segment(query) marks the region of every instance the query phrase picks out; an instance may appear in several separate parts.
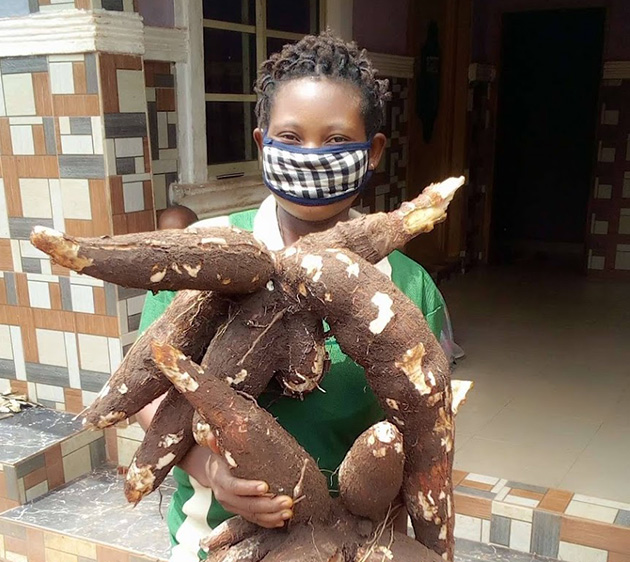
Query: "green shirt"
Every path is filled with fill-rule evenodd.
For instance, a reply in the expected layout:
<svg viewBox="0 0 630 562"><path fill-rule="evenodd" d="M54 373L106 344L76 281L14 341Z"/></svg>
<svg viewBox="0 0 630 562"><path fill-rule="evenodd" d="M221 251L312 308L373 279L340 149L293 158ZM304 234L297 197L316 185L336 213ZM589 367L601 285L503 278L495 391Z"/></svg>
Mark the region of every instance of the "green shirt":
<svg viewBox="0 0 630 562"><path fill-rule="evenodd" d="M264 394L259 397L258 402L277 418L278 422L305 448L318 463L321 471L328 477L331 493L335 495L338 486L336 472L345 455L359 435L369 427L383 418L383 412L366 381L363 369L343 353L333 336L327 339L327 349L331 362L330 368L321 385L322 391L317 390L305 396L303 401L281 395L279 386L273 380ZM432 279L422 267L397 250L387 257L392 270L392 281L422 310L433 333L439 338L444 320L444 301ZM177 545L176 534L181 524L186 520L185 505L195 493L188 474L176 467L173 472L178 485L169 509L168 522L173 543ZM145 303L140 326L141 332L161 315L170 303L175 293L164 291L155 295L149 294ZM207 523L212 529L231 515L214 499L207 514ZM257 210L230 214L230 223L244 230L252 231L254 217Z"/></svg>

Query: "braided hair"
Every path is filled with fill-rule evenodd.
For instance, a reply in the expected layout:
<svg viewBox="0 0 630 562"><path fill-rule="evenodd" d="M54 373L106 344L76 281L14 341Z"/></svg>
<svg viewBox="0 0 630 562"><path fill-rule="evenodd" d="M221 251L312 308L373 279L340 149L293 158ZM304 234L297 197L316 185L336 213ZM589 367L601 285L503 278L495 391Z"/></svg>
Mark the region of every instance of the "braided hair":
<svg viewBox="0 0 630 562"><path fill-rule="evenodd" d="M385 103L390 97L388 90L388 80L376 79L376 71L368 58L365 50L360 50L354 42L348 43L334 36L329 30L317 36L309 35L294 44L286 44L279 53L275 53L261 65L255 87L258 99L255 109L259 127L265 130L268 126L275 92L283 82L306 77L324 77L353 84L359 89L362 99L360 108L368 138L380 131L385 118Z"/></svg>

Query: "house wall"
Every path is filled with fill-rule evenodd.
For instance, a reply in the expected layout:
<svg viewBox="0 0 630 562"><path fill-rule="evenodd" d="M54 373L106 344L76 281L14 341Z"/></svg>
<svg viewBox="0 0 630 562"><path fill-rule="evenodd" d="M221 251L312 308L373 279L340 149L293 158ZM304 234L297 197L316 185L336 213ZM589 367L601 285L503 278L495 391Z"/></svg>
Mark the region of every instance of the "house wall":
<svg viewBox="0 0 630 562"><path fill-rule="evenodd" d="M77 413L91 403L136 337L146 292L122 288L74 273L51 263L50 259L30 245L28 238L33 225L43 225L78 236L97 236L138 232L155 229L157 211L166 208L168 184L177 179L176 109L174 63L143 60L142 56L95 52L82 54L0 58L0 389L27 393L30 399L56 409ZM2 4L4 15L24 15L26 6ZM104 2L100 6L133 9L133 3ZM29 9L44 11L48 4L31 2ZM77 4L55 4L59 8L77 8Z"/></svg>
<svg viewBox="0 0 630 562"><path fill-rule="evenodd" d="M379 0L361 0L353 3L353 38L359 46L373 52L401 55L407 55L407 22L409 7L409 0L390 0L386 2Z"/></svg>
<svg viewBox="0 0 630 562"><path fill-rule="evenodd" d="M136 0L139 14L143 17L145 25L160 27L175 27L174 0Z"/></svg>
<svg viewBox="0 0 630 562"><path fill-rule="evenodd" d="M586 239L587 259L586 267L590 275L615 278L630 278L630 70L630 3L620 0L475 0L473 14L473 63L485 63L493 73L499 69L501 41L501 17L504 12L547 9L602 7L607 8L607 19L603 61L604 71L600 86L596 143L593 149L594 168L588 214L585 220L588 230ZM480 238L473 233L466 240L473 254L483 260L489 237L489 223L493 169L494 141L496 126L497 92L496 83L484 79L470 81L469 96L471 153L469 161L473 202L470 211L469 224L481 225L483 231ZM606 62L625 62L626 70L613 78L607 78Z"/></svg>

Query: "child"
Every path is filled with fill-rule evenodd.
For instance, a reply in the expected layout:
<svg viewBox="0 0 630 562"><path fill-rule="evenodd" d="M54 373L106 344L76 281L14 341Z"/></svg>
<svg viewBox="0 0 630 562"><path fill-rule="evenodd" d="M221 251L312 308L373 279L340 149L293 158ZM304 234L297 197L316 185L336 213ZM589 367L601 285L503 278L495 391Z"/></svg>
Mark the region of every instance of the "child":
<svg viewBox="0 0 630 562"><path fill-rule="evenodd" d="M162 212L158 220L158 230L175 229L184 229L199 220L195 212L189 208L181 205L172 205Z"/></svg>
<svg viewBox="0 0 630 562"><path fill-rule="evenodd" d="M252 232L272 250L279 250L308 233L323 230L352 217L351 207L367 183L372 170L377 167L387 140L380 131L384 118L384 105L387 98L387 82L375 79L375 72L365 54L353 44L347 44L327 32L317 37L308 36L296 44L286 46L262 65L256 87L259 98L257 106L258 127L253 134L263 160L263 178L272 193L258 209L200 222L196 226L233 225ZM301 401L282 396L273 382L259 400L317 461L334 492L336 485L336 470L357 436L384 416L368 386L362 369L342 353L334 338L329 338L327 346L332 365L322 384L324 392L314 392ZM171 561L197 561L199 540L224 519L235 513L264 527L281 527L292 515L292 499L286 496L267 497L267 483L234 478L223 458L208 449L195 447L173 474L178 486L170 505L168 522L174 546ZM377 266L422 309L433 332L439 337L444 319L443 301L431 279L421 267L399 252L395 252ZM140 329L146 328L169 305L171 294L159 293L147 297ZM140 423L147 425L155 408L155 403L139 415Z"/></svg>

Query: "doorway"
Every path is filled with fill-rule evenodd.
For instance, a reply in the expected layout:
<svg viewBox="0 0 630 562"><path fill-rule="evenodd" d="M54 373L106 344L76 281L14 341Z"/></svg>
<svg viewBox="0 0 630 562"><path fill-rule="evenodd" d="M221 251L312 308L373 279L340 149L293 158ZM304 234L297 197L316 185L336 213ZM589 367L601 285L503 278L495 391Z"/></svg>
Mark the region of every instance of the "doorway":
<svg viewBox="0 0 630 562"><path fill-rule="evenodd" d="M497 122L497 133L490 261L495 264L535 261L566 265L573 269L584 268L584 245L587 228L587 207L595 155L595 136L598 92L601 75L605 17L605 8L554 10L504 14L502 24L502 45Z"/></svg>

